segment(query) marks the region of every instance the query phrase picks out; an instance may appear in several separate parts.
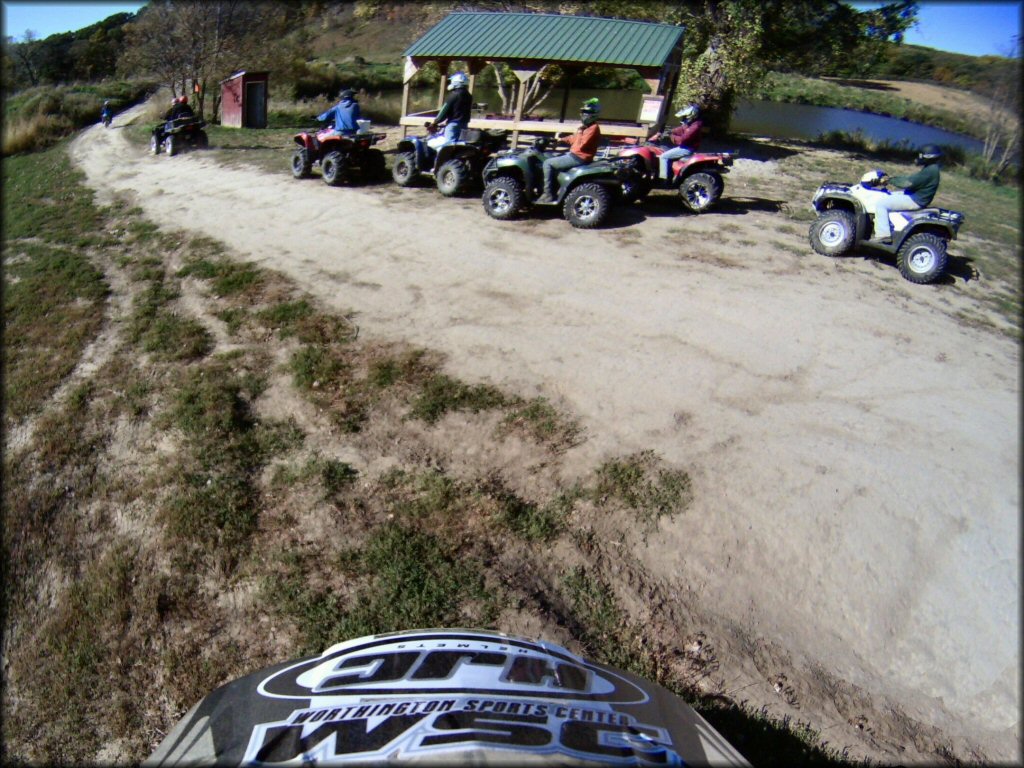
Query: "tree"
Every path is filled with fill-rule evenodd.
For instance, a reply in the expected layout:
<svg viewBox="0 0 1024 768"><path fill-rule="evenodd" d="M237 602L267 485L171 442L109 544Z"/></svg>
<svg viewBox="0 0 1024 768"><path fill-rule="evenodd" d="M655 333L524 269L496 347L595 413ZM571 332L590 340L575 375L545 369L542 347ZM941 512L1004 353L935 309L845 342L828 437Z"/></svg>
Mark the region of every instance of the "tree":
<svg viewBox="0 0 1024 768"><path fill-rule="evenodd" d="M1011 50L1006 53L1006 58L1013 60L1016 66L1003 68L992 84L988 113L986 117L986 133L983 148L982 157L993 178L998 178L1007 170L1014 159L1019 156L1021 145L1021 134L1019 120L1021 101L1020 52L1021 36L1017 35L1013 39Z"/></svg>
<svg viewBox="0 0 1024 768"><path fill-rule="evenodd" d="M218 82L240 68L252 69L264 67L271 58L287 50L286 44L267 45L267 40L283 41L288 31L288 21L303 10L298 5L269 2L247 2L243 0L153 0L140 12L138 20L127 28L127 49L119 64L123 70L148 72L169 88L174 95L196 95L196 111L201 115L205 114L206 98L210 88L214 87L212 114L215 119L219 109L219 93L215 87Z"/></svg>
<svg viewBox="0 0 1024 768"><path fill-rule="evenodd" d="M25 81L31 86L39 85L38 63L37 65L39 48L36 33L32 30L27 30L23 33L22 42L17 42L15 38L10 36L5 38L5 54L11 62L13 75L20 80Z"/></svg>

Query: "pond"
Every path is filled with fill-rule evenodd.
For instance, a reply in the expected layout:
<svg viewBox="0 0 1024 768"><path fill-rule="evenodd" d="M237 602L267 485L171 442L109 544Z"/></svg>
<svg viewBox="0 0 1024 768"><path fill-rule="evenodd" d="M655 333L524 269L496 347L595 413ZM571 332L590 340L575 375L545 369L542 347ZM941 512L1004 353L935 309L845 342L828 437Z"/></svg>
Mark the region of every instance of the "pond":
<svg viewBox="0 0 1024 768"><path fill-rule="evenodd" d="M980 153L984 143L971 137L900 119L852 110L798 104L763 101L741 101L732 119L731 130L735 132L770 136L781 139L815 140L822 134L832 131L861 132L866 138L895 144L904 142L913 147L928 143L957 146L974 153ZM610 120L634 120L639 112L642 95L639 91L570 89L567 116L576 117L578 107L587 98L596 97L601 100L603 118ZM400 114L401 92L386 91L374 96L364 97L361 103L374 119L396 123ZM431 89L414 89L411 94L411 111L425 111L436 107L438 91ZM564 92L556 89L533 112L538 115L550 118L559 116ZM478 88L474 93L474 103L485 103L487 112L501 112L501 100L497 89Z"/></svg>

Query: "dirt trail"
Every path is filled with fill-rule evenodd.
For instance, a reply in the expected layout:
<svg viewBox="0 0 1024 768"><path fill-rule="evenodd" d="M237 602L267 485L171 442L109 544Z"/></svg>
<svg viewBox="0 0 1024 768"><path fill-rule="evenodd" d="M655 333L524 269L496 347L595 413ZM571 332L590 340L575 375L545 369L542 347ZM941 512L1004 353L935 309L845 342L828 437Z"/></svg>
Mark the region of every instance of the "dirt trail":
<svg viewBox="0 0 1024 768"><path fill-rule="evenodd" d="M633 553L645 569L677 586L680 598L786 650L795 669L818 666L958 738L967 738L995 758L1015 759L1018 729L1019 356L1015 344L996 334L957 324L955 310L974 302L966 286L917 287L867 263L835 267L809 251L803 234L775 235L785 218L753 203L740 215L678 216L674 201L652 201L645 216L620 214L602 231L578 231L559 219L501 223L486 218L477 199L446 200L430 190L383 186L337 189L253 170L220 168L209 156L150 157L127 142L121 130L86 130L73 144L73 154L95 188L125 193L159 224L203 233L228 243L240 257L283 271L331 307L354 310L363 335L408 341L447 353L451 372L468 380L494 382L526 396L543 395L579 416L589 439L569 455L568 470L584 473L606 457L649 448L694 476L696 502L681 520L665 521L646 549ZM732 180L771 173L770 163L738 162Z"/></svg>

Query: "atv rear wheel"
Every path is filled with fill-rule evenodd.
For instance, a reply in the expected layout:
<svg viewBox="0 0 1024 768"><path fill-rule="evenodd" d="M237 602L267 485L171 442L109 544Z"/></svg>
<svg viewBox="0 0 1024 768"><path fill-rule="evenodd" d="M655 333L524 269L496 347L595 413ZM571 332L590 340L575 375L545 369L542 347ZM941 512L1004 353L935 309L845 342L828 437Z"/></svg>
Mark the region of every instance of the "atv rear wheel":
<svg viewBox="0 0 1024 768"><path fill-rule="evenodd" d="M809 226L809 238L810 244L814 251L822 255L833 257L843 255L853 247L856 235L856 228L855 217L852 212L841 209L829 209L819 214L818 218Z"/></svg>
<svg viewBox="0 0 1024 768"><path fill-rule="evenodd" d="M566 197L563 206L563 215L574 227L587 229L596 228L604 222L610 212L611 206L611 196L607 188L601 184L591 183L584 183L572 189Z"/></svg>
<svg viewBox="0 0 1024 768"><path fill-rule="evenodd" d="M309 157L308 149L302 148L297 148L293 153L291 160L291 169L293 177L297 179L308 178L311 174L312 163Z"/></svg>
<svg viewBox="0 0 1024 768"><path fill-rule="evenodd" d="M366 150L363 159L363 173L367 180L377 180L385 178L387 173L385 158L382 152L374 148Z"/></svg>
<svg viewBox="0 0 1024 768"><path fill-rule="evenodd" d="M178 137L172 134L167 136L164 140L164 146L167 156L173 156L177 154L179 148L178 145Z"/></svg>
<svg viewBox="0 0 1024 768"><path fill-rule="evenodd" d="M498 220L509 220L514 218L522 208L525 201L523 184L513 176L504 175L493 179L487 183L482 198L483 205L487 214Z"/></svg>
<svg viewBox="0 0 1024 768"><path fill-rule="evenodd" d="M392 170L392 177L396 184L403 187L411 186L416 182L418 175L416 169L415 154L412 152L405 152L397 155Z"/></svg>
<svg viewBox="0 0 1024 768"><path fill-rule="evenodd" d="M444 163L438 171L436 182L437 188L442 195L448 197L455 196L464 191L469 183L469 170L465 162L459 159L453 159Z"/></svg>
<svg viewBox="0 0 1024 768"><path fill-rule="evenodd" d="M897 256L897 265L902 276L909 281L918 284L925 284L933 282L945 272L947 265L947 240L933 233L919 233L909 236L900 247Z"/></svg>
<svg viewBox="0 0 1024 768"><path fill-rule="evenodd" d="M679 191L683 205L692 212L698 214L703 213L711 209L720 197L724 184L721 178L715 174L703 172L693 174L682 181Z"/></svg>
<svg viewBox="0 0 1024 768"><path fill-rule="evenodd" d="M331 186L337 186L342 183L347 167L347 158L340 152L336 151L332 151L322 160L322 176L325 183Z"/></svg>

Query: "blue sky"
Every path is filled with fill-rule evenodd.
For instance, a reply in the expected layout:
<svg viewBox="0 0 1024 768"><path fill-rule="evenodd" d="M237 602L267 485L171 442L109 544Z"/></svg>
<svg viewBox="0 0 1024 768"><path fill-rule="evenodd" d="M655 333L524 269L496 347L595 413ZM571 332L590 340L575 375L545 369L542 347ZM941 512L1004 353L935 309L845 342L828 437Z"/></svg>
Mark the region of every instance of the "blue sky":
<svg viewBox="0 0 1024 768"><path fill-rule="evenodd" d="M1008 50L1013 36L1021 34L1021 2L927 2L920 2L919 24L906 35L907 43L972 55L1003 54ZM116 13L126 11L134 12L146 3L140 2L37 2L3 2L4 34L20 38L27 29L35 31L41 37L82 28ZM878 2L853 2L854 6L864 8L878 6Z"/></svg>

